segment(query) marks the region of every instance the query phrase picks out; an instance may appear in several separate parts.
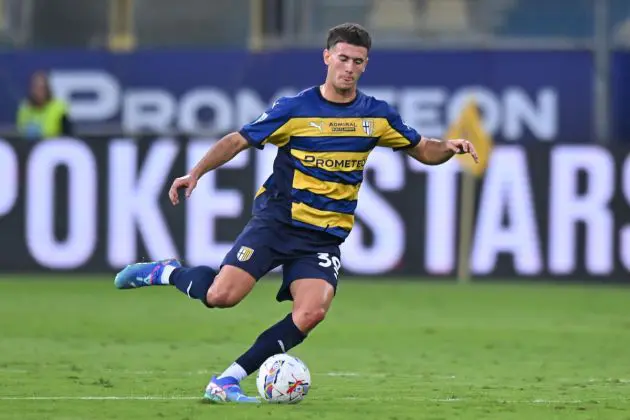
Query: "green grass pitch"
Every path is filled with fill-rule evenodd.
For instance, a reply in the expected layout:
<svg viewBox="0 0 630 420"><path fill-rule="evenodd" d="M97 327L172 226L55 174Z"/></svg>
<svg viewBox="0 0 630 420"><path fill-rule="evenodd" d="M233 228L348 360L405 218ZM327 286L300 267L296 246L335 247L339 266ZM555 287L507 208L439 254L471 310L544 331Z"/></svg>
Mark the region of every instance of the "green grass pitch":
<svg viewBox="0 0 630 420"><path fill-rule="evenodd" d="M222 370L251 343L260 332L290 311L290 303L278 304L274 299L279 283L276 279L264 280L239 307L214 311L168 287L116 291L109 277L6 276L0 279L0 419L91 419L262 419L266 418L337 419L630 419L630 289L607 287L477 284L461 286L433 282L341 280L339 292L328 317L294 353L305 361L312 372L313 386L305 401L295 406L220 406L201 403L200 397L211 374ZM253 376L244 383L245 392L256 393Z"/></svg>

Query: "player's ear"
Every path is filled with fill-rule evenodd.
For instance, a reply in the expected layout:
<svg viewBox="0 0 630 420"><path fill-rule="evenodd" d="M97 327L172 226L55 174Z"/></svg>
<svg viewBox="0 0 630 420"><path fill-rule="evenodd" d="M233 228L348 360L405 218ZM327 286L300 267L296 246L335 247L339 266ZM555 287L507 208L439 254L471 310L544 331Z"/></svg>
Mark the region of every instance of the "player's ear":
<svg viewBox="0 0 630 420"><path fill-rule="evenodd" d="M324 63L327 65L329 65L330 57L330 51L328 49L324 49L323 54Z"/></svg>

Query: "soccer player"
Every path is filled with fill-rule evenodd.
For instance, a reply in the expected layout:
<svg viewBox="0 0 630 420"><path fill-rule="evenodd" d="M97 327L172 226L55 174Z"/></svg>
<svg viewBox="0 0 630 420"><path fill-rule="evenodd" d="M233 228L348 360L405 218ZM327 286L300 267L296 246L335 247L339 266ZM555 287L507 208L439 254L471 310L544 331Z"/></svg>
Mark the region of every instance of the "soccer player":
<svg viewBox="0 0 630 420"><path fill-rule="evenodd" d="M283 281L276 298L280 301L293 300L292 312L258 336L254 343L221 374L211 378L203 396L210 401L256 403L258 399L244 394L239 384L244 378L256 371L269 356L288 351L303 342L309 334L324 318L336 293L340 266L340 245L351 231L365 163L371 151L378 146L403 151L424 164L437 165L446 162L455 154L470 154L477 161L475 148L466 140L438 140L424 137L403 122L397 112L385 102L357 91L357 82L366 69L371 42L369 33L359 25L346 23L330 29L322 59L327 66L326 80L322 85L309 88L294 96L280 98L257 119L218 141L188 174L174 180L169 192L171 204L178 205L180 188L189 197L204 174L219 167L250 147L261 149L268 144L276 145L278 149L271 175L256 194L252 217L224 259L218 272L209 266L184 267L176 260L132 264L120 271L115 278L116 287L126 289L152 285L172 285L192 299L200 300L207 308L225 308L234 306L244 299L260 278L276 267L283 266Z"/></svg>

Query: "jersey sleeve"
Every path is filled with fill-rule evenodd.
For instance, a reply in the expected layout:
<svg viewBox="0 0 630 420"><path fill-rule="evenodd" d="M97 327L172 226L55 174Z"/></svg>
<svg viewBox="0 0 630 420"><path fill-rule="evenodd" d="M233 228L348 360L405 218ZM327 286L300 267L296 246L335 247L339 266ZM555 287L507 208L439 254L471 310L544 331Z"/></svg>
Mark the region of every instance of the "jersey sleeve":
<svg viewBox="0 0 630 420"><path fill-rule="evenodd" d="M270 143L278 146L282 146L287 143L290 137L289 134L288 125L291 118L291 104L288 98L284 97L277 100L272 106L267 109L254 121L243 126L239 133L253 146L259 149L263 149L265 144Z"/></svg>
<svg viewBox="0 0 630 420"><path fill-rule="evenodd" d="M379 138L377 144L378 146L387 147L397 150L405 149L414 147L421 141L421 135L416 130L404 123L399 113L390 106L388 106L387 121L387 125L384 132Z"/></svg>

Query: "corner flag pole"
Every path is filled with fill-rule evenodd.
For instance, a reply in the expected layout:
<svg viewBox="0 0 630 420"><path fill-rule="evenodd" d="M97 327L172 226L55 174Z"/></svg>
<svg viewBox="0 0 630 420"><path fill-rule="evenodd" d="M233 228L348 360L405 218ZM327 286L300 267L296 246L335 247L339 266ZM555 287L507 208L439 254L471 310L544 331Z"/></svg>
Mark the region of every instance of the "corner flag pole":
<svg viewBox="0 0 630 420"><path fill-rule="evenodd" d="M464 108L458 119L454 121L447 133L447 139L462 138L469 140L474 146L479 158L479 163L475 164L470 155L456 155L462 167L462 173L459 198L460 202L458 261L457 272L458 283L468 283L471 279L471 254L476 215L476 197L477 187L479 183L478 179L482 177L485 172L493 146L493 141L483 126L476 103L473 98Z"/></svg>
<svg viewBox="0 0 630 420"><path fill-rule="evenodd" d="M460 204L459 233L459 239L457 273L457 278L459 283L468 283L470 280L470 258L472 246L472 241L476 211L475 199L476 195L477 179L470 171L463 171L460 186Z"/></svg>

